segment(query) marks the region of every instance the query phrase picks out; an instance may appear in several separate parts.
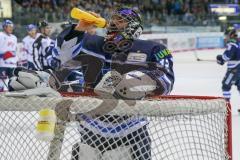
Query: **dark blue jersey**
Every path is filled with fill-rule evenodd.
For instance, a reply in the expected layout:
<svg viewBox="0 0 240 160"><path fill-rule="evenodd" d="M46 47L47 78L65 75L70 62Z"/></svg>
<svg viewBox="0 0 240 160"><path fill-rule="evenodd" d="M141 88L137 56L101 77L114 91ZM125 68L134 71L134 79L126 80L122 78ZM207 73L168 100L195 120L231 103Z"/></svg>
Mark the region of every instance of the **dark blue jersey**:
<svg viewBox="0 0 240 160"><path fill-rule="evenodd" d="M156 93L162 94L164 95L169 93L172 89L174 81L173 65L173 61L171 53L165 46L156 42L144 40L134 40L131 46L127 49L123 51L113 48L114 52L110 53L104 49L106 42L103 37L96 35L91 35L84 32L76 31L72 27L62 32L58 37L55 51L53 53L52 59L56 59L61 62L61 65L68 65L74 64L75 61L81 61L81 64L87 68L86 75L87 82L96 84L103 74L110 70L115 70L122 74L135 70L139 70L145 73L155 80L158 86Z"/></svg>
<svg viewBox="0 0 240 160"><path fill-rule="evenodd" d="M223 54L222 57L224 61L228 62L227 66L229 67L227 68L233 68L237 67L240 63L240 43L235 40L230 40L227 44L226 49Z"/></svg>

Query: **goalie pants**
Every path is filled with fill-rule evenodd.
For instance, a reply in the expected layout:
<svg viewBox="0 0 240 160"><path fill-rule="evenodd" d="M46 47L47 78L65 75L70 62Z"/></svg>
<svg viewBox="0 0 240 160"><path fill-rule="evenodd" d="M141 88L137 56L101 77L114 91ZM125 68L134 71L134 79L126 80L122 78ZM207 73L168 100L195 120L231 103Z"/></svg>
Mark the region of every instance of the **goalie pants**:
<svg viewBox="0 0 240 160"><path fill-rule="evenodd" d="M94 133L88 129L82 126L80 126L84 129L81 132L81 143L84 143L89 145L92 147L99 149L102 153L102 155L105 151L115 149L120 146L131 146L131 154L134 159L135 160L151 160L151 140L149 134L147 130L147 126L143 126L143 127L131 133L124 137L120 137L108 138L102 136Z"/></svg>

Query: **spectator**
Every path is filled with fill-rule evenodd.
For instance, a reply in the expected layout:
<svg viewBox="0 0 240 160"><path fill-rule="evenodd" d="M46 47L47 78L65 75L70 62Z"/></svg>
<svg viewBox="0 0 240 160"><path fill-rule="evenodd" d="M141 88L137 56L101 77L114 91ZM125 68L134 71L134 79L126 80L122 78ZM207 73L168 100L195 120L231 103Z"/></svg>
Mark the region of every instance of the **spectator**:
<svg viewBox="0 0 240 160"><path fill-rule="evenodd" d="M143 18L144 26L150 27L153 25L187 25L203 25L203 21L207 25L212 25L216 24L216 19L212 22L212 16L209 16L208 9L209 0L160 0L144 0L146 1L134 0L123 1L117 0L116 1L110 0L47 0L31 0L27 1L25 0L22 2L22 6L13 3L14 13L13 18L15 22L20 23L24 25L31 23L37 23L36 19L37 20L43 17L48 21L55 22L62 22L68 20L70 11L73 7L77 7L81 9L88 10L93 10L98 13L103 17L107 18L109 13L117 6L121 6L128 5L136 6L144 11ZM188 18L192 23L186 22Z"/></svg>

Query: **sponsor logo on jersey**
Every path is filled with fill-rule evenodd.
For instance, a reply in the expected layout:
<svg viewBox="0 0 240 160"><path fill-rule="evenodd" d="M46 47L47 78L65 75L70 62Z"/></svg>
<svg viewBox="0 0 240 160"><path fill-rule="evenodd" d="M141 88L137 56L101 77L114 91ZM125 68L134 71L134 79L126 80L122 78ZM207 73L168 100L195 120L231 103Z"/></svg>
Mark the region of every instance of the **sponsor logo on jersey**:
<svg viewBox="0 0 240 160"><path fill-rule="evenodd" d="M134 62L146 62L147 58L147 55L144 53L140 53L130 52L127 57L127 61Z"/></svg>
<svg viewBox="0 0 240 160"><path fill-rule="evenodd" d="M162 59L168 56L169 55L171 55L171 51L167 49L163 49L165 50L162 50L155 54L154 55L158 61L159 60Z"/></svg>

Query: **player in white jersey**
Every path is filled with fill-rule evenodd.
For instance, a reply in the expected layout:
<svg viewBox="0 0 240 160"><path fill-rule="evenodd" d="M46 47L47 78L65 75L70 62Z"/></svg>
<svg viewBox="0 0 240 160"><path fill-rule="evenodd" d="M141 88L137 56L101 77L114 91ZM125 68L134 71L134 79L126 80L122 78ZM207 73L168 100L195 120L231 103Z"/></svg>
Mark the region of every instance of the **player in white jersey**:
<svg viewBox="0 0 240 160"><path fill-rule="evenodd" d="M54 41L49 37L51 33L51 27L48 22L44 21L43 21L38 24L41 35L34 41L33 46L33 59L34 65L37 71L38 70L44 70L49 69L47 61L47 55L48 57L50 53L51 55L51 46L55 45L54 44Z"/></svg>
<svg viewBox="0 0 240 160"><path fill-rule="evenodd" d="M29 24L28 26L27 24L26 30L27 28L28 35L24 37L22 41L24 50L26 56L27 62L27 68L31 70L36 70L36 69L33 62L33 44L35 41L40 35L40 33L37 33L37 26L33 24Z"/></svg>
<svg viewBox="0 0 240 160"><path fill-rule="evenodd" d="M12 21L8 20L4 20L2 24L3 32L0 32L0 80L1 78L0 85L0 91L8 90L6 84L8 83L8 79L12 76L12 72L15 67L16 69L17 63L16 51L17 49L17 37L11 33L13 33L14 26Z"/></svg>

